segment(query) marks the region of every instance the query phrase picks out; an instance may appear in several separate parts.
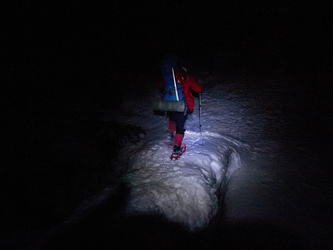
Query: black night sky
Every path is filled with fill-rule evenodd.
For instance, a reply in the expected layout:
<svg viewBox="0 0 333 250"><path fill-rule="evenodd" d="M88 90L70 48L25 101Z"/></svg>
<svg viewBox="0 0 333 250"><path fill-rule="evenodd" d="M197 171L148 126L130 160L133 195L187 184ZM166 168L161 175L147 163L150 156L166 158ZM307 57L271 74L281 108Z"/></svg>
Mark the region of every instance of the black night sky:
<svg viewBox="0 0 333 250"><path fill-rule="evenodd" d="M75 115L77 106L98 98L100 105L118 105L126 94L131 91L131 84L139 84L141 78L149 73L159 74L159 61L165 54L172 53L202 65L209 70L214 70L214 61L221 58L235 65L263 65L268 68L283 68L297 84L309 88L310 92L331 79L330 72L331 60L329 51L331 34L329 27L329 8L320 2L306 3L302 1L250 1L233 1L216 5L198 2L189 4L173 1L162 3L102 2L70 1L64 4L54 2L37 4L27 2L20 4L11 4L5 14L6 20L3 24L3 38L5 81L2 99L6 101L5 120L21 127L21 120L29 120L32 127L38 126L42 121L59 116L65 118Z"/></svg>
<svg viewBox="0 0 333 250"><path fill-rule="evenodd" d="M146 1L117 1L44 1L38 4L31 1L5 3L3 7L5 20L1 25L2 61L3 76L1 96L4 110L1 121L4 124L2 150L6 155L3 159L2 190L9 190L2 195L10 201L20 186L31 188L18 195L21 199L8 203L8 212L13 206L18 210L26 205L26 201L22 198L30 194L46 196L49 191L56 196L58 191L41 190L37 187L33 188L31 183L56 183L55 176L64 183L68 180L59 172L64 171L68 177L75 172L74 168L70 170L71 163L63 167L54 175L43 167L58 157L51 141L79 127L83 131L106 107L116 108L122 103L123 97L132 92L132 86L138 84L147 76L157 77L150 80L157 83L159 75L159 60L166 54L176 54L190 62L194 62L209 71L215 70L215 62L222 58L233 65L260 67L264 69L282 68L293 80L293 84L304 87L306 94L315 91L318 108L329 105L328 109L332 110L332 104L327 101L331 95L331 60L330 51L332 35L331 21L332 15L331 9L320 1L237 1L221 1L217 4L211 4L207 1L193 1L187 4L180 1ZM6 219L4 225L15 231L16 226L41 212L37 209L32 214L20 216L19 221L12 224L12 219ZM110 159L102 153L101 165ZM36 200L30 205L31 209L40 205ZM55 205L50 201L49 210L54 209ZM36 225L43 222L43 215L40 220L35 221ZM318 89L330 89L322 94Z"/></svg>
<svg viewBox="0 0 333 250"><path fill-rule="evenodd" d="M328 67L328 53L330 33L329 26L329 10L319 3L306 4L300 1L293 2L255 1L248 2L238 1L217 5L199 2L190 4L171 2L151 4L139 3L105 3L87 3L79 1L71 1L66 4L50 3L38 4L26 3L16 6L7 13L9 20L4 24L5 33L4 40L6 48L12 48L9 59L6 63L7 73L24 90L31 90L33 95L38 91L45 93L44 98L58 98L66 92L70 95L92 90L110 94L117 92L117 86L126 83L128 78L133 78L144 71L157 69L160 58L167 53L174 53L198 61L208 61L214 58L223 56L238 63L246 63L269 64L273 67L280 67L318 70ZM25 79L29 84L22 84Z"/></svg>

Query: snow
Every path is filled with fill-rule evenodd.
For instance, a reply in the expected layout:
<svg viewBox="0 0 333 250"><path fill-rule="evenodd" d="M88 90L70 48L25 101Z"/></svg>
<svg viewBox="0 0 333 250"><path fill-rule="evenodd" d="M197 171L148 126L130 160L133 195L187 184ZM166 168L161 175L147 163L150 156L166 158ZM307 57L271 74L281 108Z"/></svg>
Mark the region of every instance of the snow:
<svg viewBox="0 0 333 250"><path fill-rule="evenodd" d="M144 214L161 215L173 222L181 223L191 231L203 231L221 210L225 224L253 224L262 223L272 225L293 235L300 241L312 246L330 244L330 229L331 215L328 208L331 204L329 194L318 187L307 183L304 172L313 173L312 178L323 178L324 173L316 171L313 166L319 157L315 152L304 148L302 134L297 132L285 110L292 106L293 98L288 87L290 83L280 71L269 75L250 76L245 74L231 80L219 75L212 75L205 79L202 97L202 134L199 130L198 98L195 98L195 109L186 122L184 142L188 149L178 161L169 161L173 143L168 140L167 126L168 118L151 111L151 103L158 95L155 89L148 85L139 86L141 89L125 101L121 111L110 111L106 116L106 120L111 118L123 123L141 125L146 131L146 137L136 146L131 145L122 151L122 159L129 159L125 179L131 191L125 212L130 215ZM312 202L320 200L321 206ZM333 190L330 185L324 189ZM309 239L308 234L314 235Z"/></svg>
<svg viewBox="0 0 333 250"><path fill-rule="evenodd" d="M203 145L200 145L200 133L191 131L187 131L184 142L189 149L178 161L170 161L170 153L172 150L172 144L164 140L151 140L144 145L145 146L131 158L129 172L126 178L132 191L127 209L129 213L142 213L153 214L155 213L165 215L169 220L182 223L192 230L205 227L213 216L216 215L218 208L218 201L217 192L224 187L227 179L231 176L232 172L241 166L240 159L236 146L226 140L219 134L206 132L202 133L203 141Z"/></svg>
<svg viewBox="0 0 333 250"><path fill-rule="evenodd" d="M229 76L224 75L229 69L220 69L208 75L199 67L192 72L203 81L201 124L202 132L199 127L198 98L195 98L195 109L186 121L184 142L188 150L176 161L170 161L173 143L168 138L168 118L163 114L152 112L152 102L160 96L156 87L158 78L149 73L141 78L140 84L131 84L133 90L127 92L120 108L111 107L104 112L103 122L119 125L116 130L110 130L111 137L118 132L124 137L131 132L126 125L141 127L145 132L134 135L142 140L123 140L116 169L104 172L108 181L99 192L83 200L68 218L42 232L37 231L30 237L36 239L32 247L59 244L68 248L68 238L73 246L89 244L96 248L96 242L110 246L137 244L153 244L157 248L165 245L169 248L190 247L205 248L212 246L219 248L223 246L265 248L294 248L325 249L332 245L332 189L330 170L331 160L328 145L316 143L325 140L326 123L319 127L305 126L308 116L317 117L306 105L313 105L284 73L278 70L271 72L262 72L249 68L235 70L236 74ZM322 115L330 113L321 109ZM17 240L15 244L24 244Z"/></svg>

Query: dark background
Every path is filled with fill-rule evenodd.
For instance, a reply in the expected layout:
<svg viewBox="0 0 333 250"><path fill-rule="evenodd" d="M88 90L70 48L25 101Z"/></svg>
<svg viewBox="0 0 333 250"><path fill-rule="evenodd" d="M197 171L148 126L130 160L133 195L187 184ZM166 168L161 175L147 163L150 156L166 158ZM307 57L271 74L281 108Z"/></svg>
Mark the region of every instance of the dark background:
<svg viewBox="0 0 333 250"><path fill-rule="evenodd" d="M163 3L124 3L100 1L95 3L91 2L70 1L66 3L46 2L42 4L26 3L13 5L5 15L9 17L3 24L4 51L9 52L9 58L5 62L6 74L11 79L10 88L17 94L21 91L29 91L33 98L52 99L60 98L63 102L67 99L76 98L82 94L97 95L105 94L115 96L124 89L120 87L135 81L137 76L143 72L157 70L160 58L167 53L174 53L195 61L212 63L214 58L221 58L240 63L269 64L273 67L283 67L300 75L300 71L322 72L328 71L329 49L331 36L329 7L321 2L305 3L301 1L253 1L249 2L237 1L215 5L198 2L189 4L171 1ZM39 90L43 95L35 94ZM313 72L312 77L318 77Z"/></svg>
<svg viewBox="0 0 333 250"><path fill-rule="evenodd" d="M4 102L4 124L10 128L24 126L20 131L42 125L43 121L52 119L60 122L78 115L78 110L83 110L93 102L102 110L106 107L117 107L128 94L143 83L143 77L151 75L151 83L159 81L159 61L164 54L172 53L198 65L209 72L220 70L219 65L221 61L239 68L245 65L267 69L282 69L290 77L292 85L296 85L308 96L314 96L317 106L331 108L330 101L331 93L331 62L330 49L332 33L329 27L331 18L329 5L319 1L309 3L301 1L231 1L227 3L212 4L204 2L183 3L178 1L159 2L159 3L107 1L90 2L82 1L70 1L66 3L48 2L36 4L27 2L22 3L14 2L4 4L5 19L2 25L2 67L4 71L2 98Z"/></svg>

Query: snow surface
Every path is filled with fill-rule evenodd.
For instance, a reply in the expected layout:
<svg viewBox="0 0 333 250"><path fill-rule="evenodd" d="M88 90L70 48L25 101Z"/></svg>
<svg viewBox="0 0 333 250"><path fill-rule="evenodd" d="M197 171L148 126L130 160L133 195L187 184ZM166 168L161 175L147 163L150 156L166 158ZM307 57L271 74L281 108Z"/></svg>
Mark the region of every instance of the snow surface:
<svg viewBox="0 0 333 250"><path fill-rule="evenodd" d="M305 99L300 106L299 100L305 97L301 90L291 84L284 73L280 71L264 73L249 69L245 72L237 68L237 73L229 77L223 75L224 70L203 77L202 110L202 130L200 134L199 122L198 98L195 98L195 110L186 120L184 142L187 146L187 150L178 161L171 161L172 143L168 138L168 120L166 115L152 112L152 102L159 97L153 75L148 74L146 79L142 79L142 85L132 85L137 87L128 93L120 109L111 108L105 112L104 120L126 125L142 126L146 133L139 136L143 139L136 143L127 142L119 153L118 168L114 170L118 179L109 180L111 184L95 195L84 200L68 219L41 235L38 240L40 245L48 242L53 243L50 239L63 234L96 210L96 217L102 216L105 225L92 217L91 224L83 224L84 233L99 229L107 234L108 244L126 243L132 240L141 244L144 240L151 241L154 246L180 244L195 246L235 246L246 247L254 244L268 249L282 247L282 249L299 246L305 249L329 249L332 245L332 191L329 149L314 142L322 140L323 131L302 129L302 105L309 102ZM118 184L124 181L129 188L128 197L126 188L125 208L121 203L121 212L107 208L104 215L97 208L113 199L120 193ZM141 215L156 215L187 229L187 234L181 233L174 228L163 231L163 224L152 227L139 219ZM196 73L200 78L206 74L198 69ZM306 117L311 115L306 107ZM122 202L122 198L113 202L117 203ZM92 237L92 245L97 244ZM80 237L77 242L84 242Z"/></svg>
<svg viewBox="0 0 333 250"><path fill-rule="evenodd" d="M152 112L151 102L158 97L157 91L149 85L145 84L124 102L121 111L110 110L105 119L115 118L118 122L143 126L146 131L146 136L140 144L126 146L122 152L122 160L129 159L127 173L125 178L131 190L126 212L131 215L140 214L156 214L163 215L171 221L178 222L186 226L190 231L204 229L221 209L225 223L271 224L288 232L311 247L331 244L331 198L329 194L332 187L328 182L322 186L315 179L325 181L325 172L312 168L319 157L315 152L304 148L301 134L290 125L291 121L285 114L285 109L293 106L293 101L297 98L288 87L290 83L278 72L274 72L275 79L270 75L241 75L228 81L221 75L213 75L205 79L202 97L202 135L199 130L198 98L195 98L195 110L189 117L185 125L186 130L184 140L187 145L187 152L177 161L170 161L172 143L168 140L167 125L168 117Z"/></svg>
<svg viewBox="0 0 333 250"><path fill-rule="evenodd" d="M188 131L184 141L189 149L178 161L170 161L170 154L173 145L163 140L151 140L146 143L142 149L131 158L129 172L127 176L127 180L132 191L127 210L131 213L137 212L153 214L154 213L162 214L172 221L180 222L188 227L192 230L206 226L212 217L217 213L218 207L218 199L217 194L220 189L225 187L225 183L234 171L241 166L239 154L237 152L238 145L224 139L220 134L205 132L202 134L203 140L203 146L200 145L200 133L191 131Z"/></svg>

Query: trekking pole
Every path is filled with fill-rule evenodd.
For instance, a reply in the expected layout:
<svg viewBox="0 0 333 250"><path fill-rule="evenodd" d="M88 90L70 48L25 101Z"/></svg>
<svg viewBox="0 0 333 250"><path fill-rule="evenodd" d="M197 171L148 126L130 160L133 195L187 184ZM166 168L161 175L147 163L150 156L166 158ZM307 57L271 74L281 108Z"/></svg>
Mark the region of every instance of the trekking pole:
<svg viewBox="0 0 333 250"><path fill-rule="evenodd" d="M202 117L201 112L201 93L199 93L199 121L200 137L200 145L203 145L202 140L202 130L201 115Z"/></svg>

